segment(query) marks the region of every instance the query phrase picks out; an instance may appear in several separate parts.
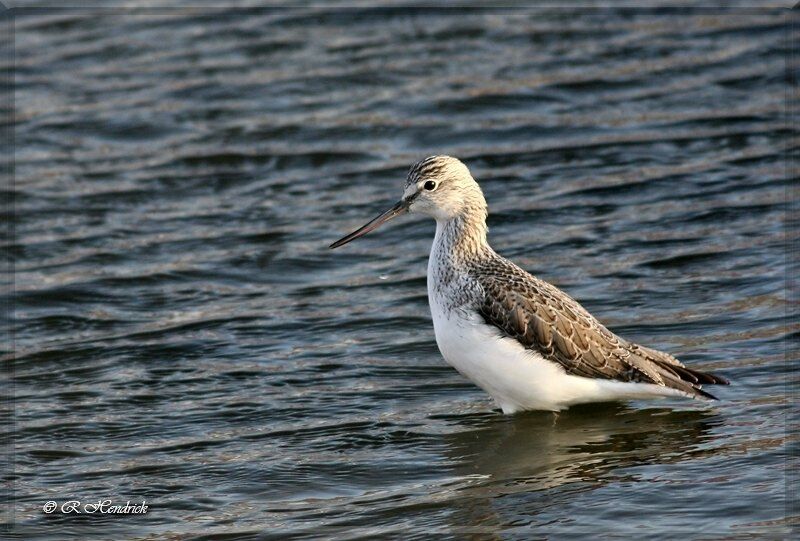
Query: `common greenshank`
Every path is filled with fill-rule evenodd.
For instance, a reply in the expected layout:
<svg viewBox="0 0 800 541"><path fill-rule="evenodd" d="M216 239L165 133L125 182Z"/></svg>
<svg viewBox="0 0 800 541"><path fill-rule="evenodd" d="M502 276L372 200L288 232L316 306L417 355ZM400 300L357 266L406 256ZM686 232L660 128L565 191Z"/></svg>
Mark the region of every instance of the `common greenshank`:
<svg viewBox="0 0 800 541"><path fill-rule="evenodd" d="M462 161L448 156L431 156L413 165L408 174L402 198L394 206L354 232L331 244L330 248L336 248L362 236L395 217L407 213L421 214L434 218L437 225L428 265L427 284L436 342L445 360L459 372L488 393L506 415L523 410L559 411L575 404L661 397L716 398L701 388L705 384L729 384L723 377L687 367L671 355L630 342L612 333L578 303L555 286L537 278L495 252L487 242L487 204L478 184Z"/></svg>

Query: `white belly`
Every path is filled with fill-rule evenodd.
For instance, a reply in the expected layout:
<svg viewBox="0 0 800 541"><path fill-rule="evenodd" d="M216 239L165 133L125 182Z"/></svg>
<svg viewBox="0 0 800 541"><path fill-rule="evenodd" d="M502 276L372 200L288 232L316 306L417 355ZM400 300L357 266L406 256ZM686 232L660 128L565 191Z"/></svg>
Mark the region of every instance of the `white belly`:
<svg viewBox="0 0 800 541"><path fill-rule="evenodd" d="M522 347L514 338L500 337L500 331L485 323L480 315L463 310L445 311L432 295L430 301L437 344L445 360L459 372L488 393L505 414L523 410L537 410L558 411L579 403L671 396L686 396L679 391L656 385L601 380L569 375L556 363L545 360L540 354Z"/></svg>

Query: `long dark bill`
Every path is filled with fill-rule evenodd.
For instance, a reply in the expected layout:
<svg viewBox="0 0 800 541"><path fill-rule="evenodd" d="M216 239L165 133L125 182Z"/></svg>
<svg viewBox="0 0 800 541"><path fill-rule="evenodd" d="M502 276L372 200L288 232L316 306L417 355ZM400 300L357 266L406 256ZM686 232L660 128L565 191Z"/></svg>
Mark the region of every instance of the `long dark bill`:
<svg viewBox="0 0 800 541"><path fill-rule="evenodd" d="M338 240L330 245L331 250L337 248L367 234L377 228L384 223L394 218L399 215L404 214L408 209L408 201L400 201L391 208L355 231Z"/></svg>

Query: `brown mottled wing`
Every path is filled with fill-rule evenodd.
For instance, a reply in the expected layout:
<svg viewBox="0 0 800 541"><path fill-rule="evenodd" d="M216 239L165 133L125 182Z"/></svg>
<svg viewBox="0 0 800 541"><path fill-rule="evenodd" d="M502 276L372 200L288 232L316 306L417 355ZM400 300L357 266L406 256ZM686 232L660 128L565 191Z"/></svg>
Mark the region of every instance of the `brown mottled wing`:
<svg viewBox="0 0 800 541"><path fill-rule="evenodd" d="M521 343L525 347L539 352L547 359L559 364L571 375L630 382L652 383L678 389L692 395L699 395L709 398L714 398L698 387L703 383L727 383L726 379L686 368L675 358L667 354L631 343L615 335L601 324L573 299L553 286L534 277L509 262L503 267L480 273L478 279L484 291L484 298L479 310L484 319Z"/></svg>

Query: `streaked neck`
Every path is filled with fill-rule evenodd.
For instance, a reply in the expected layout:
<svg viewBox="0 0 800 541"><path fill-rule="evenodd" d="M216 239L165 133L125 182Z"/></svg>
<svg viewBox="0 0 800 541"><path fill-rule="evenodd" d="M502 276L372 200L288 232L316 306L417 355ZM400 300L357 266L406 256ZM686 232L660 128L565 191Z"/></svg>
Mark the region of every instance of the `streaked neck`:
<svg viewBox="0 0 800 541"><path fill-rule="evenodd" d="M480 207L473 210L465 211L454 218L446 221L437 221L437 228L432 253L440 263L456 264L483 257L490 250L487 240L486 211Z"/></svg>

